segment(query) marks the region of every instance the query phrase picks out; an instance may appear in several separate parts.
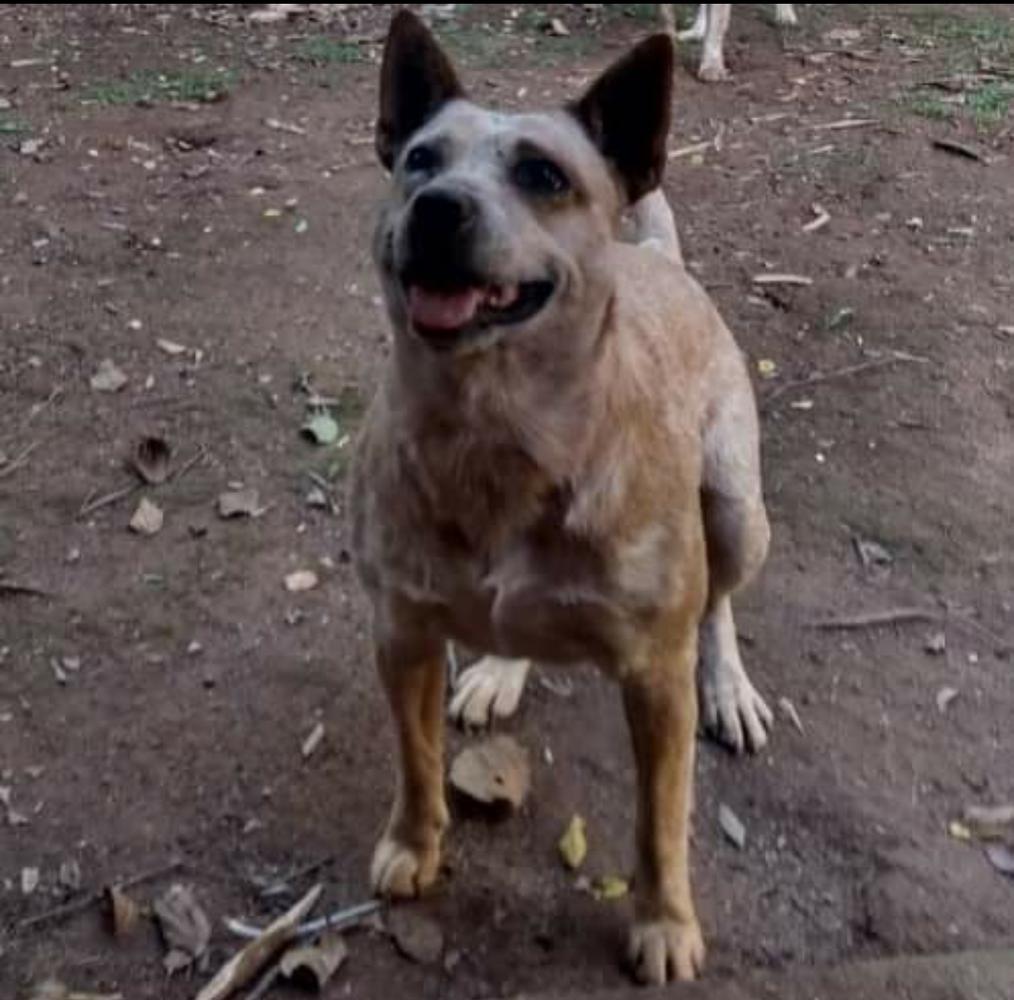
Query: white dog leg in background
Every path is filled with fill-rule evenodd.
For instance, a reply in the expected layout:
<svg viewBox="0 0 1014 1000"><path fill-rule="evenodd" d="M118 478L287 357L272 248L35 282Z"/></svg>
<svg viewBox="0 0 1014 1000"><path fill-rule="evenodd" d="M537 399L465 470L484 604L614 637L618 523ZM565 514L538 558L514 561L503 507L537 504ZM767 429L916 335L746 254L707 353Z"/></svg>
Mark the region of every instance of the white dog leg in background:
<svg viewBox="0 0 1014 1000"><path fill-rule="evenodd" d="M798 19L793 4L776 4L776 9L775 18L777 25L794 26L798 25Z"/></svg>
<svg viewBox="0 0 1014 1000"><path fill-rule="evenodd" d="M724 58L724 43L731 19L732 4L708 4L706 8L707 26L704 41L702 60L699 75L702 80L709 82L715 82L727 79L728 75Z"/></svg>
<svg viewBox="0 0 1014 1000"><path fill-rule="evenodd" d="M678 38L684 41L700 41L704 39L706 34L708 23L708 8L712 5L700 4L698 8L694 23L690 28L679 33ZM671 11L671 5L665 5L669 7Z"/></svg>

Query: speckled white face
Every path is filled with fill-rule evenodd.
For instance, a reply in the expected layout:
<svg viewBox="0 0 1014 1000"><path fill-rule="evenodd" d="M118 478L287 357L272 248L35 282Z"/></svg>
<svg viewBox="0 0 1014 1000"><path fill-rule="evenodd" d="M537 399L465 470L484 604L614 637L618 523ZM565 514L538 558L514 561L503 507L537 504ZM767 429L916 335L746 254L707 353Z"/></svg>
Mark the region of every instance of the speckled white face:
<svg viewBox="0 0 1014 1000"><path fill-rule="evenodd" d="M397 314L411 329L436 347L476 346L496 341L505 331L531 327L580 281L581 259L613 237L621 206L618 191L606 164L576 121L568 113L508 115L487 111L462 99L449 103L405 144L395 163L392 197L382 216L378 253L388 295Z"/></svg>

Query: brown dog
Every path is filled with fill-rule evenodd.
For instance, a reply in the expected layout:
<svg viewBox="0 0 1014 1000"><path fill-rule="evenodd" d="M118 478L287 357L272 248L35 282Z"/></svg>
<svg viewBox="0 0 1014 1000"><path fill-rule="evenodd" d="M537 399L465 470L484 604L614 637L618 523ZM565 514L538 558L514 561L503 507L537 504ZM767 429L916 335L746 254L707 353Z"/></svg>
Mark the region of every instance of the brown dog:
<svg viewBox="0 0 1014 1000"><path fill-rule="evenodd" d="M394 182L376 231L376 258L395 335L394 355L360 440L352 499L357 567L373 604L376 657L399 735L401 781L390 823L374 857L373 878L378 893L397 898L421 894L437 880L448 814L444 791L445 644L450 640L499 656L563 663L594 662L621 685L638 766L636 915L630 956L642 981L691 980L702 968L704 946L691 894L688 857L698 703L694 675L700 659L704 695L742 719L758 717L760 703L740 662L729 596L761 566L769 540L761 493L756 410L746 368L731 336L704 293L681 266L670 212L660 191L670 119L673 47L668 35L651 38L603 75L577 103L556 113L523 115L494 114L469 102L447 57L417 17L404 12L395 17L385 52L377 146ZM619 242L620 218L632 204L647 239L642 247Z"/></svg>

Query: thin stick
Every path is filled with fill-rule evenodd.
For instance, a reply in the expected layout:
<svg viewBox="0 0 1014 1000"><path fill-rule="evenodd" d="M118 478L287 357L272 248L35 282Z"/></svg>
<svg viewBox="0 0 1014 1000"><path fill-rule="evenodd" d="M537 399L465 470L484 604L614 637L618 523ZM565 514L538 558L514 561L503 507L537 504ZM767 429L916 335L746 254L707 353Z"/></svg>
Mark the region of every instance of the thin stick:
<svg viewBox="0 0 1014 1000"><path fill-rule="evenodd" d="M941 620L942 615L926 609L910 608L896 609L810 623L809 628L821 631L856 631L893 625L936 622Z"/></svg>
<svg viewBox="0 0 1014 1000"><path fill-rule="evenodd" d="M932 624L947 625L971 632L994 645L997 650L1009 650L1012 646L1007 640L974 621L967 618L920 608L902 608L810 623L807 627L819 631L858 631L895 625L918 624Z"/></svg>
<svg viewBox="0 0 1014 1000"><path fill-rule="evenodd" d="M115 505L123 500L128 498L143 488L143 484L137 483L87 503L79 511L78 518L82 519L107 508Z"/></svg>
<svg viewBox="0 0 1014 1000"><path fill-rule="evenodd" d="M839 131L876 125L880 124L880 119L844 119L842 120L810 126L813 131Z"/></svg>
<svg viewBox="0 0 1014 1000"><path fill-rule="evenodd" d="M52 923L61 923L85 912L102 902L105 897L105 888L77 902L48 911L36 917L20 922L15 928L15 935L21 935ZM183 860L176 860L160 868L139 874L125 881L113 882L112 885L124 891L137 888L152 882L155 882L175 874L185 866Z"/></svg>
<svg viewBox="0 0 1014 1000"><path fill-rule="evenodd" d="M870 361L825 373L815 373L804 379L786 383L774 389L765 396L763 403L765 409L781 397L788 393L818 385L853 377L897 364L930 364L930 359L895 351L890 357Z"/></svg>
<svg viewBox="0 0 1014 1000"><path fill-rule="evenodd" d="M191 458L179 471L170 477L170 482L177 482L183 479L206 458L208 454L208 450L206 446L201 446L196 455Z"/></svg>
<svg viewBox="0 0 1014 1000"><path fill-rule="evenodd" d="M295 939L300 940L309 940L328 931L346 931L355 929L382 911L383 903L376 901L354 907L300 926L295 931ZM240 920L230 919L225 924L227 930L236 937L245 940L255 941L265 932Z"/></svg>
<svg viewBox="0 0 1014 1000"><path fill-rule="evenodd" d="M22 453L0 468L0 479L6 478L25 466L33 454L41 446L41 442L36 442L25 449Z"/></svg>
<svg viewBox="0 0 1014 1000"><path fill-rule="evenodd" d="M282 895L288 892L293 883L309 878L334 865L337 859L333 854L314 863L297 870L259 892L262 898L269 898L273 896Z"/></svg>
<svg viewBox="0 0 1014 1000"><path fill-rule="evenodd" d="M0 579L0 596L25 597L36 597L45 598L52 597L52 594L34 586L26 584L21 584L11 581Z"/></svg>

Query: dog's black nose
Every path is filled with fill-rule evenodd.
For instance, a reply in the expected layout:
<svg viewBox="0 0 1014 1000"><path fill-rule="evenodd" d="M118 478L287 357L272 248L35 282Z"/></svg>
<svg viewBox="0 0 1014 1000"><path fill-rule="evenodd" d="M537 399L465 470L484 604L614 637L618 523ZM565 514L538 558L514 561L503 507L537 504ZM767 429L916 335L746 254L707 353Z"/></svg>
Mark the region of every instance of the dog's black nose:
<svg viewBox="0 0 1014 1000"><path fill-rule="evenodd" d="M419 239L431 242L450 237L460 237L474 226L478 213L478 204L469 194L446 189L435 189L419 193L412 210L412 229Z"/></svg>

